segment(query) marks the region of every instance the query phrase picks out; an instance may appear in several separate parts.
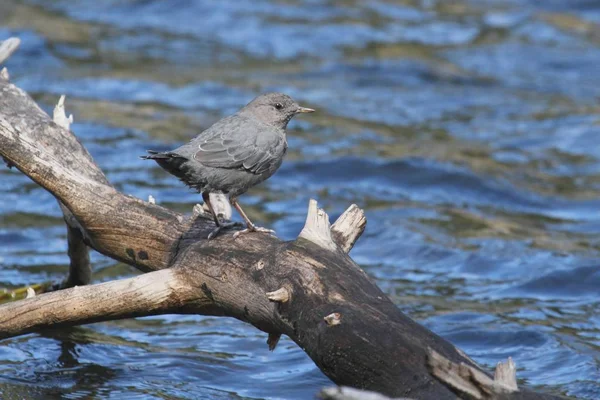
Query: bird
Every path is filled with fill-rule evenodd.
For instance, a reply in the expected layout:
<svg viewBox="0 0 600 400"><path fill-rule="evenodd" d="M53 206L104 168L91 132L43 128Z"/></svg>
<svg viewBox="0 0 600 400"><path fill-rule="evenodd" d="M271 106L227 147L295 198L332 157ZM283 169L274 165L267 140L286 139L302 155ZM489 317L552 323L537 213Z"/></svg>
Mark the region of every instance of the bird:
<svg viewBox="0 0 600 400"><path fill-rule="evenodd" d="M150 150L141 158L155 161L164 169L181 180L185 184L200 193L212 214L216 227L208 236L209 240L217 236L221 230L235 223L220 221L210 202L210 193L222 193L229 196L230 203L238 212L246 224L246 229L235 233L234 237L250 232L275 233L272 230L257 226L248 218L238 202L238 197L254 186L271 177L279 168L287 151L286 128L291 119L296 115L302 113L313 113L314 109L299 106L291 97L282 93L272 92L259 95L237 112L218 121L185 144L171 151L161 152Z"/></svg>

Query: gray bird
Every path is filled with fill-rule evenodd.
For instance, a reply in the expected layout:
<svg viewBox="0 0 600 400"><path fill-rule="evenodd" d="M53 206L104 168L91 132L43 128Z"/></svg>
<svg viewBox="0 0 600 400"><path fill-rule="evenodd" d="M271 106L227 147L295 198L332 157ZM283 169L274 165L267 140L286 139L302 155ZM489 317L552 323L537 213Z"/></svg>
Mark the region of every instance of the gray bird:
<svg viewBox="0 0 600 400"><path fill-rule="evenodd" d="M210 202L209 193L228 193L230 202L237 210L247 225L247 229L235 233L256 232L274 233L274 231L256 226L252 223L240 206L237 199L250 188L262 182L272 176L280 166L287 150L286 129L288 123L297 113L311 113L313 109L301 107L290 97L281 93L267 93L257 97L236 113L220 120L186 144L172 151L164 152L148 151L149 155L140 158L154 160L164 169L177 177L187 185L201 193L212 214L217 227L208 235L209 240L218 234L220 230L232 224L220 221Z"/></svg>

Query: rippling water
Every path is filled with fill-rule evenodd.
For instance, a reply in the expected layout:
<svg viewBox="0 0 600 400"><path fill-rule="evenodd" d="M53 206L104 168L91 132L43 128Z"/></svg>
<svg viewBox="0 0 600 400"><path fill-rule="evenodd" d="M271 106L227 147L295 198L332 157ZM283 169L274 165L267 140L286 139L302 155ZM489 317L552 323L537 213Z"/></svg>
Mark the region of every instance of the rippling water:
<svg viewBox="0 0 600 400"><path fill-rule="evenodd" d="M309 197L317 198L334 218L354 201L366 210L369 226L351 254L403 310L489 367L511 355L516 361L520 380L544 390L589 399L600 399L600 271L598 260L600 245L600 5L593 0L370 1L264 0L249 2L233 1L27 1L3 0L0 6L0 37L20 36L23 47L6 63L14 81L49 111L61 93L67 95L67 110L75 115L74 130L119 190L146 199L151 193L162 205L188 213L200 198L153 164L136 158L146 150L175 147L264 91L280 89L320 112L291 122L289 137L290 151L279 173L243 198L252 219L274 228L285 240L295 238L303 224ZM165 316L96 324L5 340L0 347L0 393L4 398L209 399L266 398L306 399L330 383L295 344L284 338L274 353L267 351L266 335L236 320L196 316ZM59 208L51 196L16 171L0 167L0 288L62 279L67 271L66 235ZM93 253L95 282L131 276L134 269Z"/></svg>

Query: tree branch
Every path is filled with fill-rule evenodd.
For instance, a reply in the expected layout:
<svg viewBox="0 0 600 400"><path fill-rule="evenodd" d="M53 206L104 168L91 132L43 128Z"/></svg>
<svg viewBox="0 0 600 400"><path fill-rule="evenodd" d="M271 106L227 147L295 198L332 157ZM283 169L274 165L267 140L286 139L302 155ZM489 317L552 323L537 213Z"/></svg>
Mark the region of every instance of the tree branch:
<svg viewBox="0 0 600 400"><path fill-rule="evenodd" d="M331 228L328 216L323 209L318 208L317 201L312 199L309 202L309 206L305 225L299 235L299 238L305 239L315 244L324 249L334 251L337 249L337 245L333 240L330 229Z"/></svg>
<svg viewBox="0 0 600 400"><path fill-rule="evenodd" d="M123 195L108 184L107 179L77 139L68 131L53 123L49 118L24 92L8 82L0 81L0 154L12 164L58 198L85 228L83 234L86 243L103 254L133 265L143 271L161 269L169 265L173 256L173 247L180 237L189 227L182 216L159 206L153 206L132 197ZM147 230L151 226L156 226L155 230Z"/></svg>
<svg viewBox="0 0 600 400"><path fill-rule="evenodd" d="M127 279L66 289L39 295L0 306L0 339L37 331L43 328L85 324L95 322L178 312L187 303L191 301L197 304L209 302L202 293L194 290L173 270L167 269Z"/></svg>
<svg viewBox="0 0 600 400"><path fill-rule="evenodd" d="M344 252L348 253L352 248L365 229L367 221L363 210L353 203L334 223L331 228L331 232L333 239Z"/></svg>

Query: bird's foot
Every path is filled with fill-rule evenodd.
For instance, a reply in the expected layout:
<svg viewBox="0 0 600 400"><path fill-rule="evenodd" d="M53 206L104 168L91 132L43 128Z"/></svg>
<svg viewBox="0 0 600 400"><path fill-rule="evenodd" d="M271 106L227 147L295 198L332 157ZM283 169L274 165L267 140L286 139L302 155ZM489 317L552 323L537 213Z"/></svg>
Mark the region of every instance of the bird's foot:
<svg viewBox="0 0 600 400"><path fill-rule="evenodd" d="M267 228L259 227L252 225L253 226L248 226L247 228L240 231L235 232L233 236L235 238L234 239L238 237L243 234L245 234L251 232L258 232L262 233L275 234L275 231Z"/></svg>
<svg viewBox="0 0 600 400"><path fill-rule="evenodd" d="M208 235L207 239L210 240L215 237L220 233L220 231L237 225L237 223L232 221L227 221L229 222L220 222L220 224Z"/></svg>

